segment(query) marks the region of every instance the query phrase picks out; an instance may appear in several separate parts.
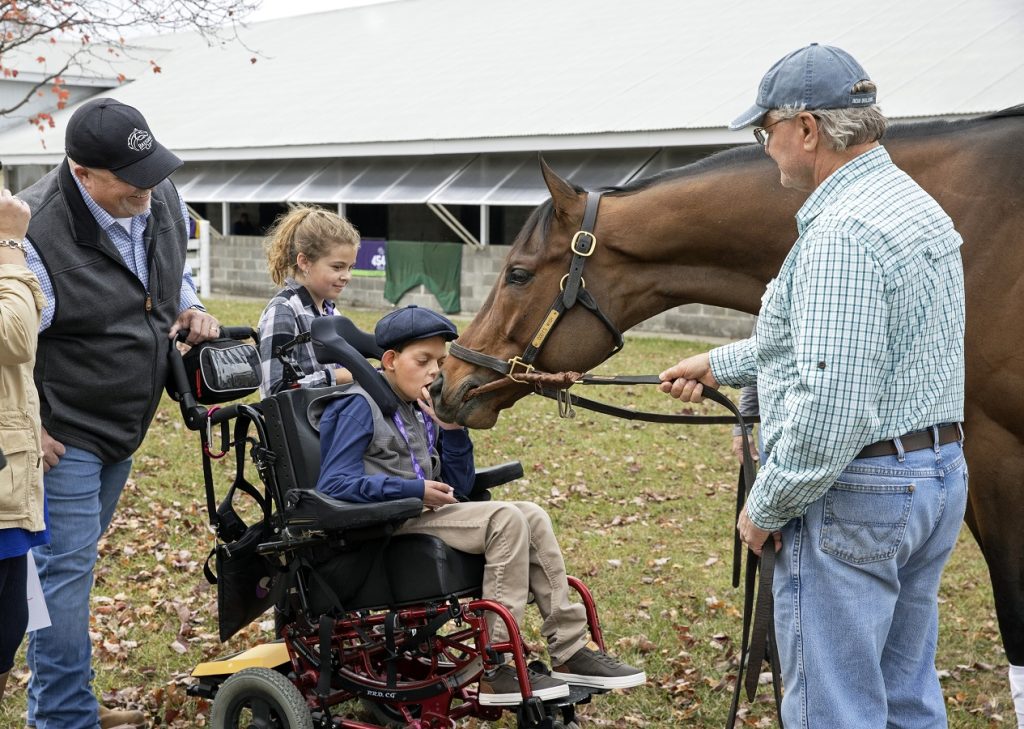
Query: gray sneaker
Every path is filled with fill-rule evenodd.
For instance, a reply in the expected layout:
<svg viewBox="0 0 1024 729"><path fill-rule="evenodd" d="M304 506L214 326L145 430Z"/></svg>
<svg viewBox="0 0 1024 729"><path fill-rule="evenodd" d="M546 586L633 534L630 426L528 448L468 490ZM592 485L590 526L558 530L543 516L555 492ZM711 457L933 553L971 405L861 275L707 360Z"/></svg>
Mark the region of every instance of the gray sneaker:
<svg viewBox="0 0 1024 729"><path fill-rule="evenodd" d="M520 704L523 700L516 671L512 665L505 664L490 672L485 672L479 681L478 701L481 706L507 706ZM544 701L548 701L568 696L570 692L569 686L564 682L527 669L532 695Z"/></svg>
<svg viewBox="0 0 1024 729"><path fill-rule="evenodd" d="M646 682L645 672L624 663L618 659L602 651L594 650L584 647L562 664L553 667L551 678L558 679L567 683L601 689L622 689L637 686Z"/></svg>

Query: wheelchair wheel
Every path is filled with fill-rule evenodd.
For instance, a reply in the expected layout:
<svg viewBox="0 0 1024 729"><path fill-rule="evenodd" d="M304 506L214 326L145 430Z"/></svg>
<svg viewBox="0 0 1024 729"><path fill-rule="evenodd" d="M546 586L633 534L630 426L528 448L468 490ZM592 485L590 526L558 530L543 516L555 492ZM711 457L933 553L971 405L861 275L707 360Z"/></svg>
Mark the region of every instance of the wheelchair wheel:
<svg viewBox="0 0 1024 729"><path fill-rule="evenodd" d="M215 697L211 714L211 729L313 729L312 719L305 701L298 689L283 675L271 669L261 668L247 668L229 677L220 687Z"/></svg>

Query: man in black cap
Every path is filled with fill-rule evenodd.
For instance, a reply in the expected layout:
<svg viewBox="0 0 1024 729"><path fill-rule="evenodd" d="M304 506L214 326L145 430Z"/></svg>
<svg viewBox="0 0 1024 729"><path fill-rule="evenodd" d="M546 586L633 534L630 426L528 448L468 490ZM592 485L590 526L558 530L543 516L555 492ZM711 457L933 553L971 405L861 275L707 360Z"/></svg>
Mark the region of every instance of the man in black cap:
<svg viewBox="0 0 1024 729"><path fill-rule="evenodd" d="M98 540L107 528L130 471L132 455L142 441L158 405L165 382L167 357L175 333L188 328L190 344L217 336L219 323L201 307L185 259L188 234L186 207L168 178L183 162L155 139L145 119L136 109L109 98L92 99L75 111L67 126L65 162L21 194L32 210L27 260L49 301L42 313L35 378L40 397L44 466L51 544L33 550L53 625L30 636L28 660L33 675L29 686L28 724L43 729L92 729L143 720L139 712L99 712L91 687L89 604Z"/></svg>

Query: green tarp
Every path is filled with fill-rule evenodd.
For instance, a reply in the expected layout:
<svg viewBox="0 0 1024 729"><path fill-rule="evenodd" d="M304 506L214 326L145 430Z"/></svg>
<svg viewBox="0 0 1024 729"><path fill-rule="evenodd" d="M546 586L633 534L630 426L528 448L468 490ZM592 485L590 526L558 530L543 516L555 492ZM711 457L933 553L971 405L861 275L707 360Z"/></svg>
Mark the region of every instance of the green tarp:
<svg viewBox="0 0 1024 729"><path fill-rule="evenodd" d="M384 298L396 305L401 297L413 287L422 284L436 297L445 313L454 313L461 310L460 292L461 280L462 244L452 243L432 243L388 240L386 247L386 275Z"/></svg>

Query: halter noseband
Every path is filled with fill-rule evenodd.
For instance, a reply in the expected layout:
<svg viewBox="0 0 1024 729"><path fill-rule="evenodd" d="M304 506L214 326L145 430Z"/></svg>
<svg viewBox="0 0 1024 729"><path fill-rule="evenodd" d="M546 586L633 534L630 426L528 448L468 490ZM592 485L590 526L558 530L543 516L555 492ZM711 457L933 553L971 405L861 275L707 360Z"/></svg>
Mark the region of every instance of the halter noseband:
<svg viewBox="0 0 1024 729"><path fill-rule="evenodd" d="M600 203L602 192L590 191L587 195L586 205L580 229L569 242L572 255L568 273L562 277L558 294L522 355L505 360L468 349L455 342L451 342L449 354L464 361L496 371L516 382L521 382L516 376L534 371L533 363L547 338L564 313L578 303L593 313L605 326L611 334L614 342L614 348L609 356L618 352L623 346L622 334L615 325L604 313L586 288L582 275L586 260L596 251L597 239L593 232Z"/></svg>

